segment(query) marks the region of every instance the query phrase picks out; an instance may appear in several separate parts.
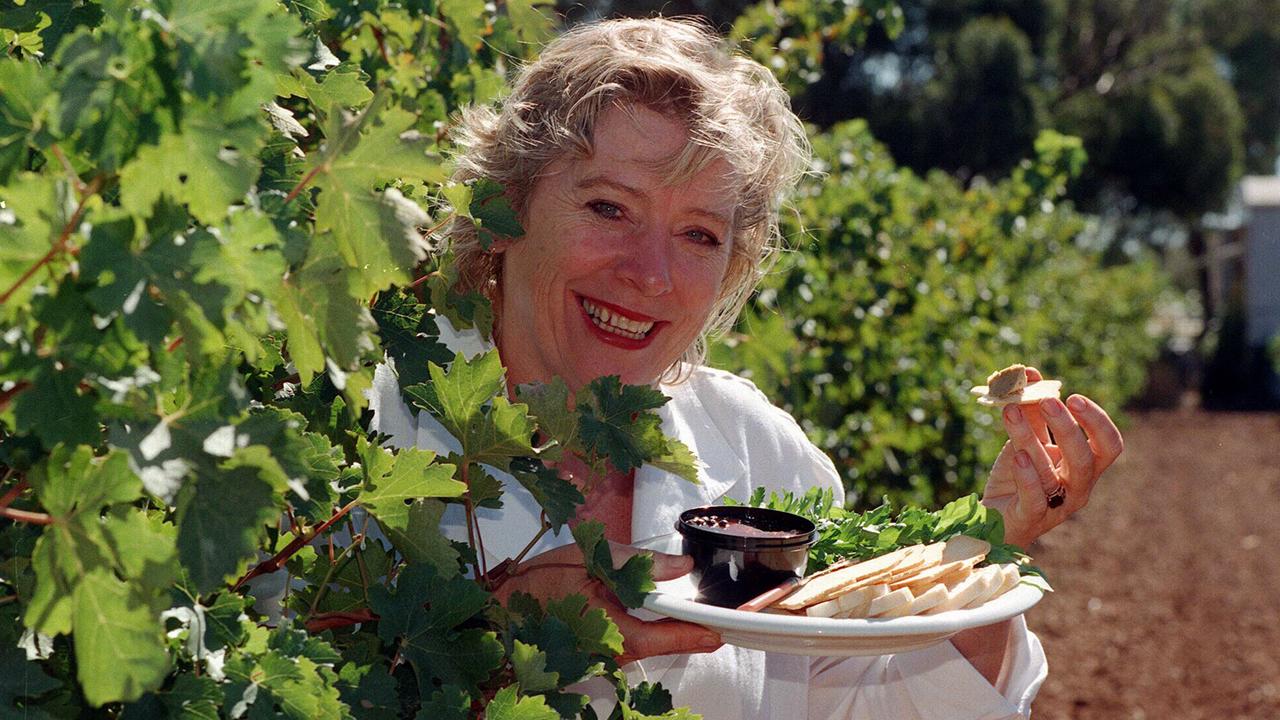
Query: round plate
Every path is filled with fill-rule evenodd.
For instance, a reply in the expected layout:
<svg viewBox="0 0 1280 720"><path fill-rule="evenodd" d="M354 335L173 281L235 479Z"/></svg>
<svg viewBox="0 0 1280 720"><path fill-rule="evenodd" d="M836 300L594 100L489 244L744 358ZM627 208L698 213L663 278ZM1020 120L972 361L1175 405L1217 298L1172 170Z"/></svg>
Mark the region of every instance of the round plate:
<svg viewBox="0 0 1280 720"><path fill-rule="evenodd" d="M976 608L951 611L930 615L883 619L842 619L745 612L703 604L692 600L694 589L685 577L660 584L645 598L644 608L661 615L706 626L719 632L726 643L754 649L801 655L828 656L872 656L920 649L945 640L961 630L987 625L1017 616L1035 605L1049 588L1041 579L1031 576L1003 595Z"/></svg>

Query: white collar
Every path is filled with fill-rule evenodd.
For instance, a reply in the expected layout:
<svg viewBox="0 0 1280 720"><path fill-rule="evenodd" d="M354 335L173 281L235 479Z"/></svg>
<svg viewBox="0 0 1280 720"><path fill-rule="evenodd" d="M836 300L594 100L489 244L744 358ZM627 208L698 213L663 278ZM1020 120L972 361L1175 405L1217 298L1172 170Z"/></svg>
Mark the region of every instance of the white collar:
<svg viewBox="0 0 1280 720"><path fill-rule="evenodd" d="M739 455L725 437L693 389L693 379L677 385L661 385L660 390L672 400L657 410L664 433L685 443L700 461L699 476L700 481L697 485L651 465L644 465L636 472L633 502L632 531L633 543L638 544L675 532L674 526L680 513L688 508L717 503L733 485L746 476L746 467Z"/></svg>

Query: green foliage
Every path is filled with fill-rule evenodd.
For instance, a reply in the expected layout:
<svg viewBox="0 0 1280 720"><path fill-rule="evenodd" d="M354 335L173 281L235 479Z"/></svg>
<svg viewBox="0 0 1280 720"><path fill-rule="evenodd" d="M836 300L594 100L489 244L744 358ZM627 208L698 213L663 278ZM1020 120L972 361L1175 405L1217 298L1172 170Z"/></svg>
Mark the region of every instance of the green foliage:
<svg viewBox="0 0 1280 720"><path fill-rule="evenodd" d="M499 507L506 469L545 509L548 530L568 524L584 496L546 464L568 449L596 464L632 468L649 461L696 478L692 454L662 436L653 410L667 400L652 392L602 382L580 408L569 407L567 391L529 389L537 408L511 401L496 351L466 359L447 348L441 323L489 335L493 313L482 297L452 291L458 273L428 230L461 215L477 223L486 242L523 233L499 186L450 184L443 159L447 122L463 104L489 101L503 90L507 64L533 51L555 28L538 0L374 3L333 0L67 1L0 5L0 259L0 574L0 714L30 717L474 717L539 720L580 715L587 699L564 688L589 676L606 675L624 695L632 692L615 668L623 637L603 610L588 609L584 597L497 603L475 545L451 542L440 527L450 505ZM369 430L366 391L385 356L394 359L405 395L456 438L461 451L391 450ZM613 571L602 536L587 551L633 605L651 582L644 558ZM17 646L25 631L35 660Z"/></svg>
<svg viewBox="0 0 1280 720"><path fill-rule="evenodd" d="M792 0L754 4L734 24L734 32L757 58L776 71L805 119L826 128L862 117L899 162L921 174L936 167L965 177L1001 178L1032 150L1037 133L1050 128L1082 137L1093 162L1073 187L1072 198L1085 207L1107 207L1118 198L1136 201L1142 210L1171 212L1188 221L1205 212L1222 209L1247 157L1253 172L1273 172L1280 125L1280 100L1274 60L1280 43L1280 24L1274 0L1242 4L1228 0L1150 3L1137 0L954 0L900 0L890 12L883 3ZM769 50L783 42L775 57Z"/></svg>
<svg viewBox="0 0 1280 720"><path fill-rule="evenodd" d="M766 282L737 332L712 349L717 364L745 372L770 396L795 414L811 438L832 456L856 506L871 507L887 496L899 502L931 506L979 490L1005 437L998 414L973 402L967 390L997 368L1023 361L1064 382L1066 392L1084 393L1113 409L1141 388L1145 364L1157 351L1157 341L1142 331L1165 279L1149 262L1108 268L1072 241L1086 220L1059 200L1084 158L1079 141L1049 132L1037 140L1037 155L1019 165L1005 182L966 189L939 172L922 179L896 166L858 121L813 138L816 154L828 175L806 184L786 234L809 239Z"/></svg>
<svg viewBox="0 0 1280 720"><path fill-rule="evenodd" d="M986 541L992 545L985 562L996 564L1008 562L1020 563L1023 574L1041 574L1038 569L1025 564L1028 558L1020 548L1004 543L1004 524L1000 513L983 505L975 493L952 501L938 511L929 512L916 507L895 508L887 503L860 513L832 505L830 490L814 489L803 495L770 493L767 498L761 487L748 500L746 504L801 514L813 521L820 534L809 552L807 574L819 571L842 559L863 560L887 553L904 546L942 542L956 535L966 535Z"/></svg>

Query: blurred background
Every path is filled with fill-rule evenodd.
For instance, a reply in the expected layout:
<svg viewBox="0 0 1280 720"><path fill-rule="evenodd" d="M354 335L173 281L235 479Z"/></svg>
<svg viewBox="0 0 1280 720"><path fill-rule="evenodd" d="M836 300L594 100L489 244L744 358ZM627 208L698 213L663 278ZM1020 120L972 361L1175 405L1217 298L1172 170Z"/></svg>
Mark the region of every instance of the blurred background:
<svg viewBox="0 0 1280 720"><path fill-rule="evenodd" d="M1014 361L1034 365L1113 410L1127 437L1127 450L1083 512L1030 549L1058 590L1029 616L1050 655L1051 676L1035 704L1037 718L1280 718L1280 630L1276 629L1280 534L1280 380L1280 2L1273 0L795 0L617 0L558 4L567 23L618 15L701 15L776 72L811 128L819 172L808 179L785 224L790 246L736 332L714 348L714 363L749 375L831 453L859 507L885 499L934 505L979 489L1002 438L997 416L971 402L966 387Z"/></svg>

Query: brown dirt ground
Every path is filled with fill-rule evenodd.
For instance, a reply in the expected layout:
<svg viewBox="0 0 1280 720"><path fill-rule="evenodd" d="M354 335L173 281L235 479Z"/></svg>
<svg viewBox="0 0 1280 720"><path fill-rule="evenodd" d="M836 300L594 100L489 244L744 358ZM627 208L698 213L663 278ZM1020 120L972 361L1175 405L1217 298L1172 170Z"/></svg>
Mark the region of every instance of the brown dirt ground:
<svg viewBox="0 0 1280 720"><path fill-rule="evenodd" d="M1275 720L1280 719L1280 414L1213 413L1187 409L1130 414L1125 428L1126 451L1096 489L1089 506L1029 549L1057 589L1028 614L1028 622L1044 642L1051 672L1033 707L1036 720Z"/></svg>

